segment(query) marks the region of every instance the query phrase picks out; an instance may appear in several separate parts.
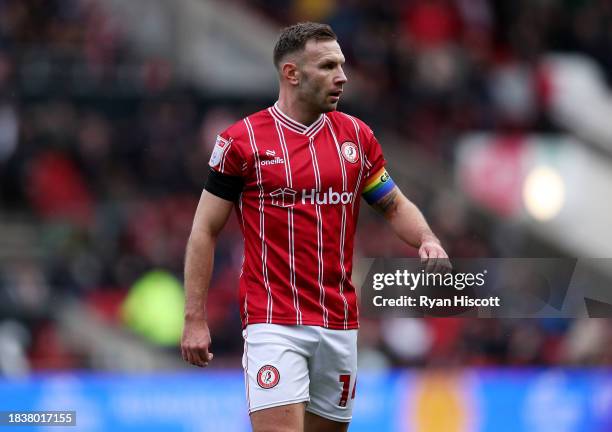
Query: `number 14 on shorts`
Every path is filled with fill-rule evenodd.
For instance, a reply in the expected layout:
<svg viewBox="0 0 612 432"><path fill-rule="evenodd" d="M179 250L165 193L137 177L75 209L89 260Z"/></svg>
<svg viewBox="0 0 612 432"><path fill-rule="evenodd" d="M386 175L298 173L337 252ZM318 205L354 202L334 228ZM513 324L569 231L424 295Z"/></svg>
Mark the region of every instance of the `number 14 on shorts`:
<svg viewBox="0 0 612 432"><path fill-rule="evenodd" d="M339 376L339 380L343 385L342 393L340 399L338 406L345 407L347 403L348 399L349 391L350 387L351 375L349 374L342 374ZM355 399L355 393L357 381L355 378L355 382L352 389L351 399Z"/></svg>

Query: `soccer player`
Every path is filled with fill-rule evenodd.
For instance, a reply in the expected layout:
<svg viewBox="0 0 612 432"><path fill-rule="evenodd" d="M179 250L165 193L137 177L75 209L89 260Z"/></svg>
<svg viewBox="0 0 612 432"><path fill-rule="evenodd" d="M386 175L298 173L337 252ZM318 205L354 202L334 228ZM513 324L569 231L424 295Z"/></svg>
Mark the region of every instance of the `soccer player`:
<svg viewBox="0 0 612 432"><path fill-rule="evenodd" d="M231 126L218 136L209 164L210 172L196 212L186 254L185 275L186 297L185 324L181 347L183 359L194 365L207 366L214 356L210 351L211 338L206 318L206 298L213 265L215 240L235 207L244 238L245 247L240 282L240 300L244 342L243 363L250 417L254 431L346 431L351 418L356 385L358 309L355 289L351 281L354 235L362 196L383 215L400 238L418 249L420 257L430 263L447 256L419 210L401 192L387 173L381 147L369 127L361 120L335 110L347 79L343 70L344 56L330 26L316 23L300 23L283 30L274 49L274 62L278 72L280 87L278 101L272 106L249 116Z"/></svg>

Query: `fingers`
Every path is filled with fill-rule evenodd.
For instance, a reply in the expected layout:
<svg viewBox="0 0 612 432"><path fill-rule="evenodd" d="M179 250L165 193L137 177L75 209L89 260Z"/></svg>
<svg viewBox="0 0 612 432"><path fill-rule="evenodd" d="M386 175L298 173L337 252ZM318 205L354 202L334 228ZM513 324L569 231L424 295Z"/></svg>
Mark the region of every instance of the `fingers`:
<svg viewBox="0 0 612 432"><path fill-rule="evenodd" d="M186 320L181 343L181 353L184 360L193 365L200 367L206 367L214 356L209 351L211 343L210 331L206 322L202 320Z"/></svg>
<svg viewBox="0 0 612 432"><path fill-rule="evenodd" d="M425 264L425 272L432 272L435 264L433 259L434 251L426 243L419 249L419 253L421 260L421 264Z"/></svg>
<svg viewBox="0 0 612 432"><path fill-rule="evenodd" d="M214 355L208 351L208 347L190 347L182 346L181 351L183 359L187 362L193 365L200 367L204 367L208 366L209 362L213 359Z"/></svg>
<svg viewBox="0 0 612 432"><path fill-rule="evenodd" d="M424 243L419 250L419 255L421 259L421 263L425 265L425 272L448 272L452 270L452 266L444 249L438 243Z"/></svg>
<svg viewBox="0 0 612 432"><path fill-rule="evenodd" d="M424 244L419 248L418 252L421 259L421 264L423 264L428 260L429 256L429 249L427 244Z"/></svg>
<svg viewBox="0 0 612 432"><path fill-rule="evenodd" d="M425 272L434 272L439 253L438 249L434 245L426 244L421 245L423 246L419 250L419 254L421 258L421 264L425 264Z"/></svg>
<svg viewBox="0 0 612 432"><path fill-rule="evenodd" d="M200 351L199 353L199 357L200 363L196 365L202 367L207 367L209 363L212 359L213 358L213 354L209 352L207 348L205 349Z"/></svg>
<svg viewBox="0 0 612 432"><path fill-rule="evenodd" d="M446 258L438 259L440 268L439 271L443 273L448 273L452 271L452 265L447 256Z"/></svg>
<svg viewBox="0 0 612 432"><path fill-rule="evenodd" d="M187 361L193 365L200 367L207 367L211 359L212 361L212 354L208 352L208 348L202 348L200 349L196 349L188 350L188 359Z"/></svg>
<svg viewBox="0 0 612 432"><path fill-rule="evenodd" d="M198 348L193 348L187 351L190 357L190 363L196 366L202 367L204 366L203 357L200 352L202 350ZM203 349L204 353L208 351L205 349Z"/></svg>

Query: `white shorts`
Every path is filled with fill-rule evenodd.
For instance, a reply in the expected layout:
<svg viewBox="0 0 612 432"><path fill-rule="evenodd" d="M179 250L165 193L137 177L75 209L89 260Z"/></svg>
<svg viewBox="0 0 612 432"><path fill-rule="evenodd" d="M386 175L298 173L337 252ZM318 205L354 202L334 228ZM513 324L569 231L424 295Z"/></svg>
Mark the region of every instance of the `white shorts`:
<svg viewBox="0 0 612 432"><path fill-rule="evenodd" d="M316 326L297 326L266 324L250 324L243 332L245 345L242 363L245 371L246 393L250 413L263 409L294 403L307 402L306 410L327 419L340 422L347 422L351 421L357 370L357 330L334 330Z"/></svg>

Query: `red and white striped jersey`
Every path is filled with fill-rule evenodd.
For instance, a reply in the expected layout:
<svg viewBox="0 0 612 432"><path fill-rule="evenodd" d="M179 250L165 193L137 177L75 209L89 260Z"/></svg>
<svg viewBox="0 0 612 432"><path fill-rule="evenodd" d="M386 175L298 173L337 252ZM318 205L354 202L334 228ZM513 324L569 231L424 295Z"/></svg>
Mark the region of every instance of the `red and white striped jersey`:
<svg viewBox="0 0 612 432"><path fill-rule="evenodd" d="M235 206L245 242L244 260L240 280L241 324L267 323L291 325L314 325L334 329L358 329L358 303L351 279L354 236L358 217L361 193L367 180L386 164L380 146L369 127L356 118L340 112L323 113L313 124L306 126L288 117L275 105L237 122L219 135L210 163L212 169L222 174L241 177L245 185Z"/></svg>

